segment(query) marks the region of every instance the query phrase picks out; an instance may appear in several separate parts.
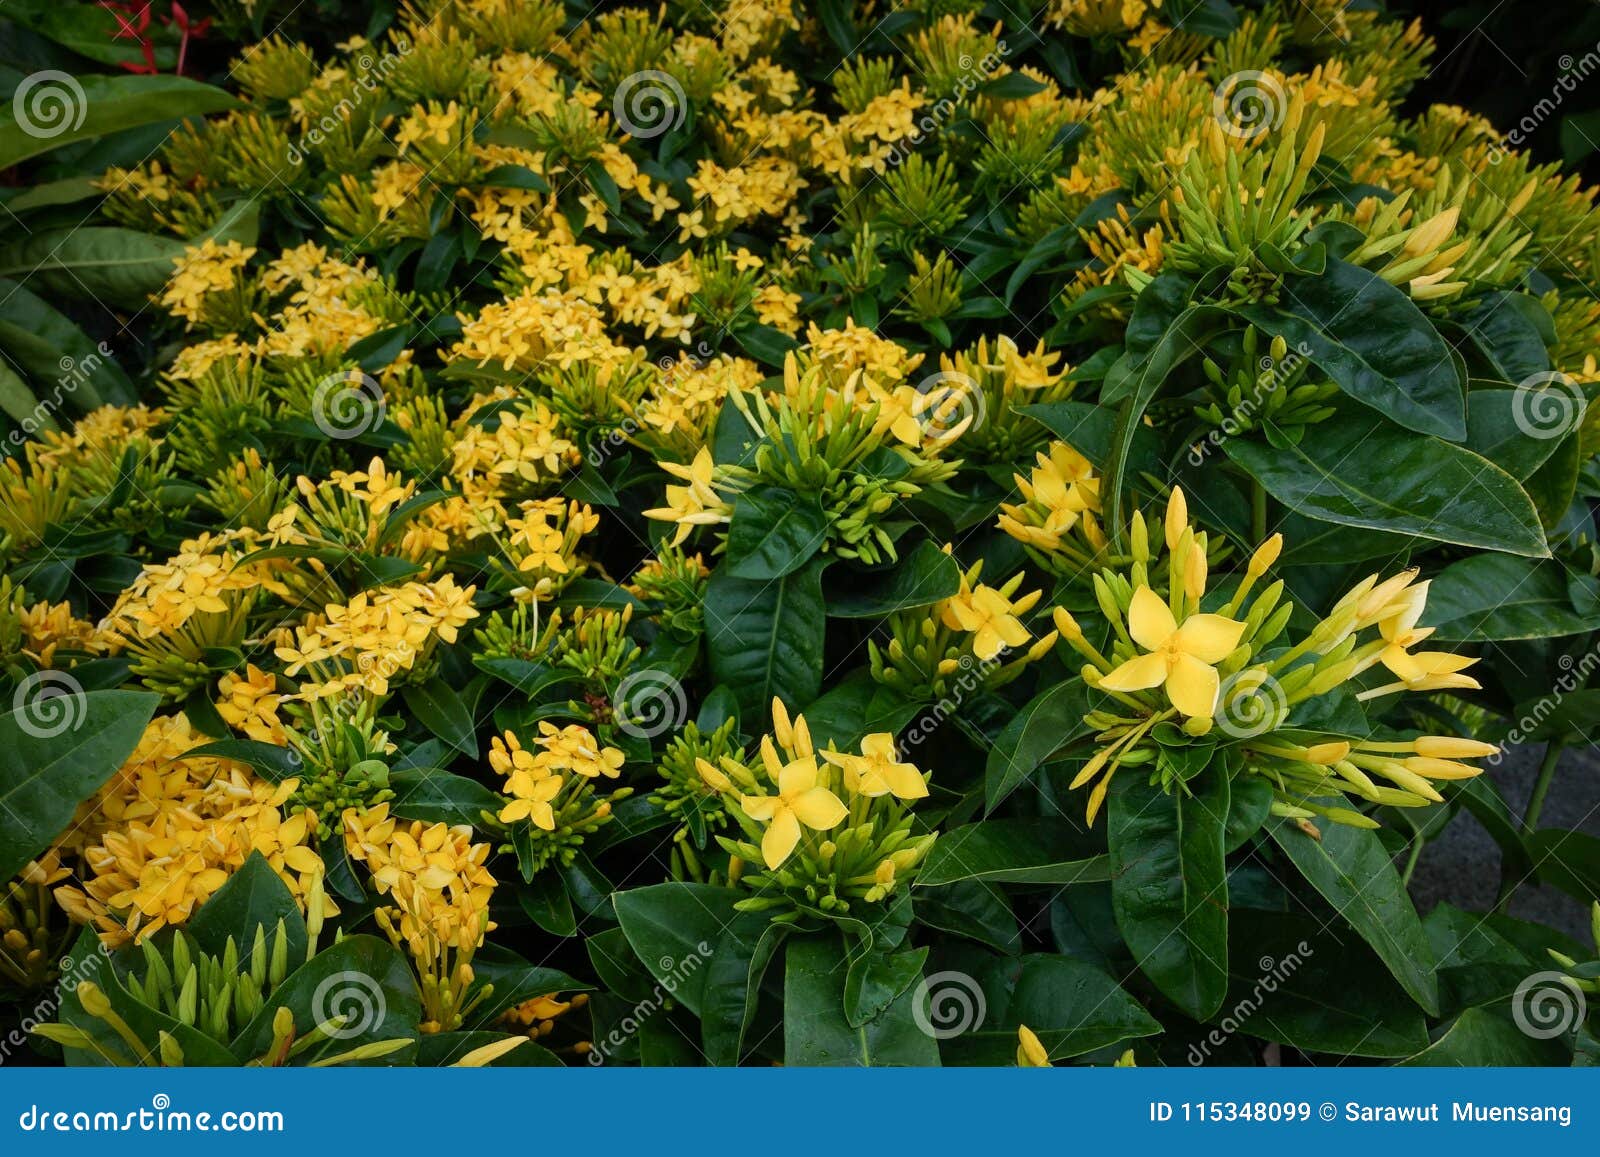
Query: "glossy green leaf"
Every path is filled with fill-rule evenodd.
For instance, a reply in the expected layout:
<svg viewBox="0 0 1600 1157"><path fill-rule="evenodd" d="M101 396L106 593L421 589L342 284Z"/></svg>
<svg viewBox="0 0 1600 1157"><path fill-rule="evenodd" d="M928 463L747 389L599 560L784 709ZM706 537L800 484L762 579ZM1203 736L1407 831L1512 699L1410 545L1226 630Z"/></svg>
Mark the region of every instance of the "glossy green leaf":
<svg viewBox="0 0 1600 1157"><path fill-rule="evenodd" d="M1431 580L1422 625L1435 627L1434 642L1476 642L1547 638L1586 633L1600 628L1600 579L1571 573L1561 562L1491 554L1475 554L1452 563Z"/></svg>
<svg viewBox="0 0 1600 1157"><path fill-rule="evenodd" d="M969 1020L972 1026L941 1041L941 1052L947 1064L1006 1066L1015 1065L1019 1026L1026 1024L1042 1042L1052 1060L1067 1059L1121 1042L1159 1034L1161 1026L1142 1005L1099 968L1064 956L1041 954L983 960L976 955L950 961L954 967L929 982L925 1018L946 1032Z"/></svg>
<svg viewBox="0 0 1600 1157"><path fill-rule="evenodd" d="M1283 339L1322 369L1346 394L1407 429L1459 442L1466 434L1464 386L1457 376L1448 345L1408 295L1367 270L1329 257L1322 274L1284 276L1279 306L1245 306L1237 312L1264 332Z"/></svg>
<svg viewBox="0 0 1600 1157"><path fill-rule="evenodd" d="M775 580L738 579L719 567L709 581L703 607L707 631L706 640L712 678L730 687L738 698L742 718L753 723L768 717L774 696L789 704L802 704L816 698L821 686L826 609L822 594L822 560L814 560L800 570Z"/></svg>
<svg viewBox="0 0 1600 1157"><path fill-rule="evenodd" d="M1123 769L1112 781L1107 804L1107 830L1113 871L1112 890L1116 922L1141 970L1165 995L1189 1015L1202 1020L1216 1012L1226 993L1228 970L1228 889L1223 850L1228 811L1228 780L1215 771L1187 784L1192 796L1150 785L1141 769Z"/></svg>
<svg viewBox="0 0 1600 1157"><path fill-rule="evenodd" d="M725 565L734 577L752 580L771 580L790 574L806 564L821 547L830 525L819 499L815 495L803 496L779 487L761 486L741 493L736 499L728 533Z"/></svg>
<svg viewBox="0 0 1600 1157"><path fill-rule="evenodd" d="M1213 1024L1224 1034L1240 1032L1312 1053L1394 1059L1411 1055L1427 1042L1425 1018L1375 955L1355 938L1339 934L1317 919L1293 913L1266 912L1237 908L1230 915L1230 982L1227 996ZM1202 1062L1217 1042L1205 1036L1189 1050L1190 1063Z"/></svg>
<svg viewBox="0 0 1600 1157"><path fill-rule="evenodd" d="M1321 839L1313 838L1287 819L1272 820L1267 827L1276 843L1326 901L1371 946L1406 992L1426 1011L1436 1015L1439 1005L1435 974L1436 962L1418 916L1384 845L1375 831L1332 823L1321 824Z"/></svg>
<svg viewBox="0 0 1600 1157"><path fill-rule="evenodd" d="M916 886L927 887L967 880L984 880L997 883L1040 884L1060 886L1109 880L1112 874L1110 856L1094 852L1095 841L1070 819L1031 818L1027 819L990 819L942 833L917 873Z"/></svg>
<svg viewBox="0 0 1600 1157"><path fill-rule="evenodd" d="M1481 1008L1470 1008L1462 1012L1439 1039L1420 1052L1400 1063L1409 1066L1436 1067L1496 1067L1569 1066L1572 1054L1558 1040L1533 1038L1510 1020Z"/></svg>
<svg viewBox="0 0 1600 1157"><path fill-rule="evenodd" d="M1488 461L1457 445L1398 427L1382 417L1346 403L1334 416L1312 427L1297 445L1274 446L1244 438L1226 439L1221 446L1229 458L1258 480L1273 497L1300 514L1325 521L1535 557L1549 554L1536 508L1515 479Z"/></svg>
<svg viewBox="0 0 1600 1157"><path fill-rule="evenodd" d="M232 1052L242 1062L265 1055L273 1041L273 1021L279 1007L290 1009L299 1035L338 1016L344 1018L340 1031L353 1034L346 1038L334 1037L309 1047L292 1060L297 1066L339 1055L361 1042L417 1037L422 1013L419 992L408 960L387 941L363 933L323 947L313 959L292 972L268 997L266 1004L229 1044ZM410 1064L416 1050L409 1048L366 1062L354 1062L380 1067Z"/></svg>
<svg viewBox="0 0 1600 1157"><path fill-rule="evenodd" d="M15 98L0 105L0 170L75 141L83 140L142 125L188 117L197 117L238 107L240 102L223 90L180 76L163 75L69 76L47 72L35 73L18 88Z"/></svg>
<svg viewBox="0 0 1600 1157"><path fill-rule="evenodd" d="M421 684L406 684L402 691L404 702L419 722L435 736L472 758L477 758L478 750L472 713L466 702L444 677L440 676Z"/></svg>
<svg viewBox="0 0 1600 1157"><path fill-rule="evenodd" d="M837 618L877 618L896 612L930 605L954 594L959 590L960 568L954 557L929 541L924 541L898 561L876 570L866 571L835 569L829 576L826 599L828 615Z"/></svg>
<svg viewBox="0 0 1600 1157"><path fill-rule="evenodd" d="M257 927L264 929L268 945L272 944L279 921L283 921L290 960L303 960L306 954L307 928L298 903L283 880L258 851L252 851L246 860L189 920L185 930L202 949L219 957L223 955L230 937L243 957L255 942Z"/></svg>
<svg viewBox="0 0 1600 1157"><path fill-rule="evenodd" d="M845 1017L844 992L847 969L843 943L836 932L829 931L791 938L787 946L784 997L784 1059L787 1066L938 1066L940 1053L933 1037L918 1026L912 1011L917 995L916 987L909 988L876 1018L859 1027L852 1027Z"/></svg>
<svg viewBox="0 0 1600 1157"><path fill-rule="evenodd" d="M1526 841L1530 856L1540 880L1562 890L1585 904L1593 903L1600 895L1600 839L1585 832L1549 828L1536 831Z"/></svg>
<svg viewBox="0 0 1600 1157"><path fill-rule="evenodd" d="M484 826L483 813L497 814L505 802L498 794L476 780L439 769L410 767L389 772L389 786L395 794L389 806L393 815L429 823L466 824L480 829Z"/></svg>
<svg viewBox="0 0 1600 1157"><path fill-rule="evenodd" d="M1030 779L1038 769L1073 742L1090 732L1083 718L1099 697L1092 694L1080 679L1074 678L1040 692L1018 711L996 739L985 761L985 794L986 812L991 812L1019 786Z"/></svg>
<svg viewBox="0 0 1600 1157"><path fill-rule="evenodd" d="M47 847L68 827L79 805L110 779L137 745L160 700L154 694L132 691L74 691L75 684L52 682L49 672L41 674L28 695L21 687L12 702L22 706L0 717L0 879L9 879Z"/></svg>

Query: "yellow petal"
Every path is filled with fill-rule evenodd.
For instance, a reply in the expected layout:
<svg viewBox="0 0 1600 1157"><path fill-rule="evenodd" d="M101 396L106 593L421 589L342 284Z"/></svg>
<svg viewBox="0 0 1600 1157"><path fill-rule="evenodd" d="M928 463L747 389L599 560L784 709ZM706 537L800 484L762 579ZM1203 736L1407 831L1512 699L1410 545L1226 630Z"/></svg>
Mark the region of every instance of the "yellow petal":
<svg viewBox="0 0 1600 1157"><path fill-rule="evenodd" d="M849 810L831 791L822 787L813 787L790 800L792 814L814 830L827 830L833 828L847 816Z"/></svg>
<svg viewBox="0 0 1600 1157"><path fill-rule="evenodd" d="M1130 692L1159 686L1168 677L1168 663L1165 654L1150 654L1131 658L1100 679L1100 686L1113 691Z"/></svg>
<svg viewBox="0 0 1600 1157"><path fill-rule="evenodd" d="M740 806L751 819L762 822L771 820L776 812L779 802L776 798L764 796L755 796L745 795L740 798Z"/></svg>
<svg viewBox="0 0 1600 1157"><path fill-rule="evenodd" d="M802 831L793 810L784 809L776 813L763 836L761 848L766 867L775 869L786 860L798 842Z"/></svg>
<svg viewBox="0 0 1600 1157"><path fill-rule="evenodd" d="M1177 624L1167 604L1147 586L1141 586L1134 593L1131 600L1128 617L1129 633L1136 642L1147 650L1155 650L1161 647L1177 629Z"/></svg>
<svg viewBox="0 0 1600 1157"><path fill-rule="evenodd" d="M1186 619L1177 631L1176 646L1183 652L1205 663L1220 662L1237 647L1245 628L1245 624L1216 614L1195 614Z"/></svg>
<svg viewBox="0 0 1600 1157"><path fill-rule="evenodd" d="M898 798L905 800L919 799L928 796L927 785L919 771L913 765L901 763L890 763L883 768L883 777L891 792Z"/></svg>
<svg viewBox="0 0 1600 1157"><path fill-rule="evenodd" d="M804 793L814 788L818 778L818 770L814 761L808 758L792 760L781 769L778 778L779 794L787 799Z"/></svg>
<svg viewBox="0 0 1600 1157"><path fill-rule="evenodd" d="M1214 668L1188 654L1180 654L1175 660L1166 682L1166 690L1173 705L1186 716L1208 717L1214 714L1219 685L1219 676Z"/></svg>

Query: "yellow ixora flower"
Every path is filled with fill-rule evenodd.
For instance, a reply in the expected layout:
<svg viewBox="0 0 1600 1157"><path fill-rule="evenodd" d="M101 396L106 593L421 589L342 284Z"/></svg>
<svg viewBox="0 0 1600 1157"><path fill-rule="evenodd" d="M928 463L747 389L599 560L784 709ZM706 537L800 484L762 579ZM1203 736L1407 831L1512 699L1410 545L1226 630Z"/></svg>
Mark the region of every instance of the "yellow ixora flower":
<svg viewBox="0 0 1600 1157"><path fill-rule="evenodd" d="M1043 592L1035 591L1013 602L999 589L980 584L947 600L941 609L945 626L971 633L973 654L981 661L993 659L1008 647L1017 647L1026 644L1033 637L1018 617L1036 604Z"/></svg>
<svg viewBox="0 0 1600 1157"><path fill-rule="evenodd" d="M778 790L777 795L742 795L739 804L750 818L767 825L761 844L763 858L767 867L775 869L789 857L801 837L801 824L817 831L831 830L846 818L849 810L832 791L819 784L819 770L812 755L795 759L777 769L774 777ZM776 753L768 740L763 745L762 754L770 769L776 761Z"/></svg>
<svg viewBox="0 0 1600 1157"><path fill-rule="evenodd" d="M1214 712L1220 681L1215 665L1230 655L1242 637L1247 625L1221 615L1204 613L1191 615L1179 623L1165 601L1146 585L1134 591L1128 613L1128 630L1134 642L1147 651L1124 662L1100 679L1101 688L1128 693L1163 686L1175 709L1190 717L1210 717Z"/></svg>
<svg viewBox="0 0 1600 1157"><path fill-rule="evenodd" d="M1412 648L1433 634L1434 628L1420 628L1416 625L1424 611L1429 581L1405 587L1384 609L1378 623L1379 633L1387 645L1379 654L1378 660L1410 690L1475 689L1481 687L1475 678L1459 673L1476 662L1475 658L1439 651L1412 652Z"/></svg>
<svg viewBox="0 0 1600 1157"><path fill-rule="evenodd" d="M695 526L720 524L729 520L730 512L713 487L714 463L710 450L702 446L689 466L668 462L659 463L665 471L687 482L684 486L670 485L666 487L667 506L644 511L644 516L654 520L675 522L679 527L671 545L680 545Z"/></svg>
<svg viewBox="0 0 1600 1157"><path fill-rule="evenodd" d="M887 733L867 735L861 742L861 754L857 755L829 750L822 752L823 758L844 771L847 790L857 795L875 797L891 794L902 800L924 799L928 794L927 784L921 772L913 765L897 761L893 735Z"/></svg>

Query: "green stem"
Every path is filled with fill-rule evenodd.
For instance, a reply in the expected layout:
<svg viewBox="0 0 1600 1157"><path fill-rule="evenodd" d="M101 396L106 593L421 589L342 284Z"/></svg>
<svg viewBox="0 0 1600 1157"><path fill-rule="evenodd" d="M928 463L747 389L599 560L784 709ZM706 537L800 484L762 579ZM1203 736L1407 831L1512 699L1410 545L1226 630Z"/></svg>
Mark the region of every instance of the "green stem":
<svg viewBox="0 0 1600 1157"><path fill-rule="evenodd" d="M1421 853L1427 842L1420 833L1415 836L1402 876L1403 886L1409 887L1420 858Z"/></svg>
<svg viewBox="0 0 1600 1157"><path fill-rule="evenodd" d="M1252 513L1252 534L1254 543L1259 544L1267 538L1267 494L1260 482L1252 479L1251 495Z"/></svg>
<svg viewBox="0 0 1600 1157"><path fill-rule="evenodd" d="M1539 769L1538 776L1523 817L1520 828L1523 838L1531 836L1537 829L1537 823L1540 816L1561 755L1565 747L1564 741L1553 740L1548 742ZM1515 892L1522 881L1513 879L1510 867L1506 865L1502 855L1501 885L1492 911L1498 914L1505 914Z"/></svg>
<svg viewBox="0 0 1600 1157"><path fill-rule="evenodd" d="M1547 745L1539 770L1537 779L1523 818L1522 827L1524 836L1530 836L1537 830L1537 823L1541 813L1561 755L1565 746L1565 742L1552 740Z"/></svg>

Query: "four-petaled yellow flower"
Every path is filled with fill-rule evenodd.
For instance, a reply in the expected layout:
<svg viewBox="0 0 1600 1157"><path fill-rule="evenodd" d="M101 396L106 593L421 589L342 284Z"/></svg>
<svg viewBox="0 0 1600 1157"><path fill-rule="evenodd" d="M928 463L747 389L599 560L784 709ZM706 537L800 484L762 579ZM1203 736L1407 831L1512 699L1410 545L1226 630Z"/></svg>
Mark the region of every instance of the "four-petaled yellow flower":
<svg viewBox="0 0 1600 1157"><path fill-rule="evenodd" d="M1128 614L1128 630L1133 640L1150 653L1131 658L1103 677L1100 685L1108 690L1130 692L1164 686L1172 705L1186 716L1207 717L1213 715L1220 681L1214 665L1227 657L1239 643L1246 624L1215 614L1193 614L1179 624L1167 604L1146 585L1134 591Z"/></svg>
<svg viewBox="0 0 1600 1157"><path fill-rule="evenodd" d="M709 448L702 447L689 466L667 462L659 463L663 469L686 482L684 486L670 485L666 487L667 506L644 511L644 516L655 520L675 522L679 525L672 545L681 544L695 526L721 523L728 520L727 508L712 485L714 462Z"/></svg>
<svg viewBox="0 0 1600 1157"><path fill-rule="evenodd" d="M554 831L555 819L551 802L559 793L563 785L563 778L557 774L547 774L537 779L531 771L517 770L512 773L507 782L506 791L512 798L496 817L504 824L528 818L543 831Z"/></svg>
<svg viewBox="0 0 1600 1157"><path fill-rule="evenodd" d="M801 824L818 831L830 830L845 819L849 811L832 791L819 785L819 770L813 758L803 757L791 761L779 770L776 777L778 794L774 796L742 796L740 802L745 813L753 819L768 824L760 846L766 867L774 869L781 865L794 849L801 836Z"/></svg>
<svg viewBox="0 0 1600 1157"><path fill-rule="evenodd" d="M997 589L984 585L980 585L968 593L957 595L945 601L942 617L946 626L972 633L973 654L981 661L991 660L1005 648L1025 645L1032 636L1017 616L1017 612L1028 609L1020 603L1014 604ZM1029 607L1036 598L1028 602Z"/></svg>
<svg viewBox="0 0 1600 1157"><path fill-rule="evenodd" d="M847 788L856 794L871 798L891 794L900 799L909 800L925 798L929 792L921 772L914 765L897 762L893 734L879 733L866 736L861 742L861 754L857 755L829 750L822 753L826 760L844 770Z"/></svg>
<svg viewBox="0 0 1600 1157"><path fill-rule="evenodd" d="M1411 648L1428 638L1435 628L1420 628L1416 625L1425 609L1429 581L1404 588L1381 612L1378 628L1387 645L1379 656L1379 661L1412 690L1477 689L1481 686L1475 678L1459 673L1476 662L1474 658L1441 651L1412 652Z"/></svg>

